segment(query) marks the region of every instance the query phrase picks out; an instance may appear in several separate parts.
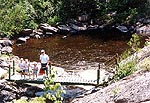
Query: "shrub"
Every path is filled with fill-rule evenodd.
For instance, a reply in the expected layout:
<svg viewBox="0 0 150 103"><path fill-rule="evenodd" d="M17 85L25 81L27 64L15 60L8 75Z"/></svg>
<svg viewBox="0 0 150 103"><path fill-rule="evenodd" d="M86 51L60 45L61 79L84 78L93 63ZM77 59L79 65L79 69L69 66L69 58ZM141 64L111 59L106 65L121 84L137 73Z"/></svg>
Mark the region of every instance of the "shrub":
<svg viewBox="0 0 150 103"><path fill-rule="evenodd" d="M28 102L27 98L23 98L18 100L13 100L13 102L11 103L46 103L45 100L45 98L41 97L36 97L34 98Z"/></svg>
<svg viewBox="0 0 150 103"><path fill-rule="evenodd" d="M122 54L121 55L117 60L117 64L116 71L114 78L117 80L127 76L133 73L133 72L137 70L137 68L135 67L137 60L136 56L134 60L128 60L122 63L120 63L121 61L127 59L127 57L128 57L132 54L140 50L140 39L138 35L137 34L133 34L132 37L128 43L127 44L131 47Z"/></svg>
<svg viewBox="0 0 150 103"><path fill-rule="evenodd" d="M57 16L53 16L55 17L50 17L48 20L48 22L49 24L54 26L59 22L62 20Z"/></svg>
<svg viewBox="0 0 150 103"><path fill-rule="evenodd" d="M118 64L118 66L116 70L116 72L114 78L116 80L122 79L122 78L127 76L131 74L137 70L135 66L136 62L135 60L128 62L124 64Z"/></svg>
<svg viewBox="0 0 150 103"><path fill-rule="evenodd" d="M51 69L51 73L49 77L49 78L46 79L44 83L45 86L44 91L45 89L45 93L44 97L48 100L53 102L54 103L62 103L63 99L64 98L60 95L65 92L62 87L60 83L54 83L55 79L55 75L57 72L52 69L54 68ZM46 91L50 91L51 92L46 92ZM54 93L49 93L52 92Z"/></svg>

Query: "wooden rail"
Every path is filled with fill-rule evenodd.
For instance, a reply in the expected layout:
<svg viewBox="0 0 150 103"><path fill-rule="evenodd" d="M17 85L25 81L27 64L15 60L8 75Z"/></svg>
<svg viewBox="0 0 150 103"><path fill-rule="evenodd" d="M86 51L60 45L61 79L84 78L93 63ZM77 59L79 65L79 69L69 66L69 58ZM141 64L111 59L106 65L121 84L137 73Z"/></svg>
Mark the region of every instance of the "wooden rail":
<svg viewBox="0 0 150 103"><path fill-rule="evenodd" d="M73 77L70 77L66 78L68 77L60 77L56 78L55 83L61 83L63 85L101 85L100 82L100 78L101 80L100 76L101 66L102 65L98 64L97 75L97 79L95 80L86 80L82 78L75 77L72 78L74 78L76 79L70 79L71 78ZM44 78L35 80L29 79L21 79L21 78L19 79L14 77L17 75L15 68L15 61L13 61L13 63L12 68L10 65L6 67L10 68L9 69L8 73L9 73L8 79L5 80L21 83L29 83L42 84L44 83L44 79L42 79ZM114 58L118 57L118 55L114 55L113 57L105 62L105 64L108 64L105 66L111 65L114 61L115 59ZM82 70L66 70L67 72L71 72L76 73L74 72L79 72ZM51 64L50 67L51 69ZM49 73L51 72L50 70ZM77 78L79 79L77 79L75 78Z"/></svg>
<svg viewBox="0 0 150 103"><path fill-rule="evenodd" d="M55 83L59 83L63 85L99 85L100 77L100 64L98 65L97 74L97 80L88 80L78 77L73 76L71 77L66 77L68 76L64 77L57 77L55 81ZM44 83L44 79L42 79L44 78L35 80L29 79L19 79L14 76L18 75L15 73L15 69L14 65L15 67L15 62L13 62L13 67L9 66L9 75L7 80L10 81L22 83L29 83L42 84ZM10 72L13 71L13 73Z"/></svg>

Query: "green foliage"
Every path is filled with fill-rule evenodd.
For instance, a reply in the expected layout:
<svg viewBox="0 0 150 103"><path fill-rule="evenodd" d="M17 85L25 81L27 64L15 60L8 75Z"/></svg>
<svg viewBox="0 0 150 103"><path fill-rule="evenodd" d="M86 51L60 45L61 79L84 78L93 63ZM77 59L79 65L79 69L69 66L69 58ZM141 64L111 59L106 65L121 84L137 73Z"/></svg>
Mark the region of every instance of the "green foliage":
<svg viewBox="0 0 150 103"><path fill-rule="evenodd" d="M150 45L150 42L149 41L145 41L145 44L143 45L147 46Z"/></svg>
<svg viewBox="0 0 150 103"><path fill-rule="evenodd" d="M28 102L29 101L25 98L24 98L17 100L13 100L13 102L11 103L46 103L45 100L45 98L43 97L36 97L34 98Z"/></svg>
<svg viewBox="0 0 150 103"><path fill-rule="evenodd" d="M61 0L30 0L32 1L28 0L29 3L31 4L35 11L34 10L35 14L34 16L35 22L40 23L47 23L49 18L51 17L58 16L59 16L59 12L61 5Z"/></svg>
<svg viewBox="0 0 150 103"><path fill-rule="evenodd" d="M5 1L0 2L0 23L1 21L0 28L0 33L4 35L5 33L8 37L16 33L18 33L23 29L27 27L29 28L32 27L30 28L34 28L38 25L32 21L29 14L28 15L26 8L27 8L26 4L28 4L23 2L24 1L12 0L7 0L4 2Z"/></svg>
<svg viewBox="0 0 150 103"><path fill-rule="evenodd" d="M13 99L13 103L28 103L26 98L22 98L24 99L14 100Z"/></svg>
<svg viewBox="0 0 150 103"><path fill-rule="evenodd" d="M130 47L131 48L127 50L118 58L117 63L116 72L114 78L117 80L127 76L131 74L135 71L136 71L136 66L135 68L136 60L137 59L126 61L128 62L120 63L120 62L128 57L132 54L136 52L141 48L139 48L140 46L140 38L137 34L133 34L132 37L128 43L127 43Z"/></svg>
<svg viewBox="0 0 150 103"><path fill-rule="evenodd" d="M116 80L122 79L122 78L127 76L131 74L136 71L136 66L135 68L136 60L132 60L134 61L130 61L124 64L118 64L118 65L114 78Z"/></svg>
<svg viewBox="0 0 150 103"><path fill-rule="evenodd" d="M45 100L47 100L43 97L36 97L29 102L31 103L45 103Z"/></svg>
<svg viewBox="0 0 150 103"><path fill-rule="evenodd" d="M131 39L130 39L128 43L127 43L130 48L122 53L118 59L117 58L117 63L118 63L125 59L134 53L140 50L140 46L141 42L140 44L140 38L137 34L133 34ZM119 66L119 68L120 68L120 67Z"/></svg>
<svg viewBox="0 0 150 103"><path fill-rule="evenodd" d="M148 8L147 10L148 6L146 7L146 5L150 4L147 1L149 0L142 0L144 1L138 0L110 0L107 2L97 2L97 11L98 11L97 15L98 15L97 17L101 19L101 16L108 14L110 14L111 18L112 20L113 18L113 22L118 23L125 24L123 23L128 24L132 24L136 22L137 18L138 16L139 18L139 14L143 13L142 12L144 13L145 11L149 11ZM115 13L116 14L111 14L111 13ZM102 19L102 20L106 20L104 19L106 18ZM142 10L143 9L145 10Z"/></svg>
<svg viewBox="0 0 150 103"><path fill-rule="evenodd" d="M48 22L49 18L54 17L53 22L56 23L59 19L54 16L58 15L58 11L61 4L60 1L52 0L51 1L47 0L12 0L1 0L0 3L0 23L1 21L0 28L0 34L2 35L6 34L8 37L16 33L19 33L22 29L27 28L35 29L38 25L36 24Z"/></svg>
<svg viewBox="0 0 150 103"><path fill-rule="evenodd" d="M10 3L9 5L6 3L2 2L1 7L3 6L6 8L4 9L1 8L0 13L1 17L0 15L0 21L1 23L0 28L0 32L3 34L7 34L7 36L9 36L14 33L19 32L23 27L24 22L25 22L24 20L26 19L26 15L25 11L21 5L17 4L14 3L16 2L11 1L13 2L8 2ZM13 4L11 5L15 4L14 6L10 7L9 8L10 4Z"/></svg>
<svg viewBox="0 0 150 103"><path fill-rule="evenodd" d="M49 78L46 79L44 83L45 87L45 89L44 87L45 92L44 97L49 100L55 103L62 103L63 99L64 98L60 95L63 93L65 93L65 92L62 87L60 83L54 83L55 79L55 76L57 72L52 69L51 70L51 76L50 74ZM50 91L54 93L47 92L46 91Z"/></svg>
<svg viewBox="0 0 150 103"><path fill-rule="evenodd" d="M132 37L128 43L127 43L130 47L130 51L134 53L135 52L140 50L140 44L141 46L140 38L136 33L132 35Z"/></svg>
<svg viewBox="0 0 150 103"><path fill-rule="evenodd" d="M140 50L141 43L140 38L136 33L134 34L132 34L132 36L130 40L129 40L127 44L128 44L129 48L128 50L124 51L118 59L118 63L130 56L132 54Z"/></svg>
<svg viewBox="0 0 150 103"><path fill-rule="evenodd" d="M125 19L124 23L129 24L137 23L136 22L136 17L138 13L137 9L135 8L131 9L131 7L128 11L128 14Z"/></svg>
<svg viewBox="0 0 150 103"><path fill-rule="evenodd" d="M48 20L48 24L56 26L55 25L60 21L62 20L58 17L56 16L55 16L52 18L51 16Z"/></svg>

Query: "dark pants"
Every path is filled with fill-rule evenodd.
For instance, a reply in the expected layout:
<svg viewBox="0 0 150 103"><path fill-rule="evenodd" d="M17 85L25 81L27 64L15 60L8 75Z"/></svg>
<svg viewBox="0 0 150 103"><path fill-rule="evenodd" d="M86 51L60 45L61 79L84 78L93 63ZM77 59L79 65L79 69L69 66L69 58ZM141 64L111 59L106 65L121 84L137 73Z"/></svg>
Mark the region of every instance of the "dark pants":
<svg viewBox="0 0 150 103"><path fill-rule="evenodd" d="M46 75L48 76L48 67L46 67L47 65L47 63L41 63L41 69L44 71L46 71Z"/></svg>

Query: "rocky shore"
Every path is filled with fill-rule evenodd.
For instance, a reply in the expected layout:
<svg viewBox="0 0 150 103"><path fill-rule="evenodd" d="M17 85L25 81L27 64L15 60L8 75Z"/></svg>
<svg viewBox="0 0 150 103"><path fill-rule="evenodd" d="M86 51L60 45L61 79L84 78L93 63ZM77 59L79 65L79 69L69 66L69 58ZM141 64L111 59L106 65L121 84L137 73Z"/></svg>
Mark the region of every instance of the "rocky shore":
<svg viewBox="0 0 150 103"><path fill-rule="evenodd" d="M37 29L32 30L34 29L26 29L22 30L19 34L16 34L11 37L12 39L16 39L17 44L24 43L29 39L32 38L40 39L40 38L53 36L59 34L60 36L61 34L63 39L66 38L71 35L87 34L90 35L97 35L101 37L106 39L113 38L119 38L117 37L124 39L124 38L129 39L133 33L136 33L141 35L145 37L150 36L150 27L149 23L150 19L146 18L142 18L138 20L137 23L133 24L134 25L128 24L130 25L125 24L109 23L101 23L98 20L93 23L84 22L72 19L67 22L68 23L63 24L59 24L55 26L50 25L46 23L40 24ZM8 49L9 48L5 48L4 50ZM111 31L111 35L110 33Z"/></svg>

